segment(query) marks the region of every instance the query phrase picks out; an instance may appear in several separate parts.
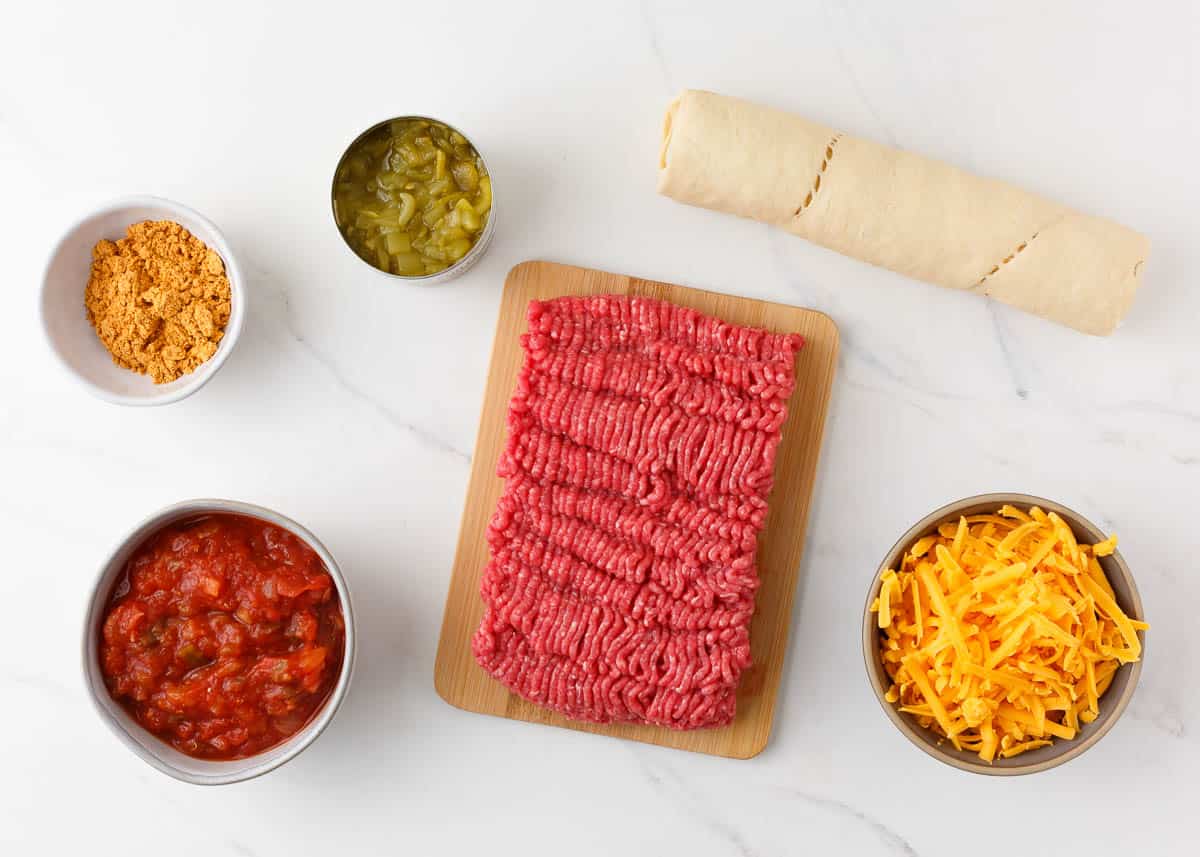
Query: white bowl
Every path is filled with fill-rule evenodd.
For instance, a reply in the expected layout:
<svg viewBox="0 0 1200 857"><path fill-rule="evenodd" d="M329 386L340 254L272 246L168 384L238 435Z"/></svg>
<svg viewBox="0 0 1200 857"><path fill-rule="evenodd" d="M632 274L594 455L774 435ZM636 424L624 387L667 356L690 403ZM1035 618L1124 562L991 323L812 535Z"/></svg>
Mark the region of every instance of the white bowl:
<svg viewBox="0 0 1200 857"><path fill-rule="evenodd" d="M121 198L96 210L72 225L51 251L43 277L40 304L41 323L51 349L65 369L92 394L116 404L140 406L161 405L179 401L199 389L215 374L234 348L244 322L246 300L242 275L231 249L215 225L190 208L165 199L147 196ZM179 223L222 257L231 288L231 315L215 354L197 369L168 384L156 384L148 377L116 365L89 322L84 306L84 294L90 273L93 246L102 239L116 241L124 236L128 225L147 220L169 220Z"/></svg>
<svg viewBox="0 0 1200 857"><path fill-rule="evenodd" d="M115 735L136 754L157 770L183 781L199 785L220 785L248 780L268 772L290 761L315 741L332 720L343 701L352 678L356 651L355 624L349 588L333 556L310 531L283 515L252 504L220 499L196 499L173 504L143 520L119 542L101 567L89 601L83 626L82 663L85 685L96 710ZM176 521L207 513L230 513L261 519L292 532L315 551L329 572L338 594L345 623L344 652L339 679L322 707L304 728L280 745L250 757L225 761L200 760L182 753L144 729L107 691L99 661L98 643L109 595L113 586L132 554L148 537Z"/></svg>

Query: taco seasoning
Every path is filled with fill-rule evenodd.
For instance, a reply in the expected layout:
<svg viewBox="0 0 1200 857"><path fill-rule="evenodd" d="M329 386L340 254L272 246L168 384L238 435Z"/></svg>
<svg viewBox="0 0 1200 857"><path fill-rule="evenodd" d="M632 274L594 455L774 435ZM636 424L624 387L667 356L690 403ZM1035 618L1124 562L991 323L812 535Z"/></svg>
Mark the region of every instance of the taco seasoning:
<svg viewBox="0 0 1200 857"><path fill-rule="evenodd" d="M91 270L84 297L87 316L116 365L150 376L156 384L168 383L196 369L215 354L231 314L231 288L221 256L179 224L169 221L147 221L129 225L125 237L115 242L103 239L94 246Z"/></svg>

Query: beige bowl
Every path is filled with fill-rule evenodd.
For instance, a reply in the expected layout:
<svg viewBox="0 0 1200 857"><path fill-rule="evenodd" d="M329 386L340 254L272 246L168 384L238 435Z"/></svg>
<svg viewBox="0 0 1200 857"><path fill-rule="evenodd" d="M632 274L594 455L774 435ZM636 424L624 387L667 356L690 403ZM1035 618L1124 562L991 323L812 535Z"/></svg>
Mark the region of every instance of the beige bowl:
<svg viewBox="0 0 1200 857"><path fill-rule="evenodd" d="M951 766L974 773L999 776L1035 773L1053 768L1080 755L1099 741L1116 723L1132 696L1142 669L1142 660L1120 666L1106 692L1100 697L1100 714L1091 724L1082 724L1079 734L1072 740L1055 739L1053 744L1007 759L999 759L989 764L970 752L957 750L933 731L920 726L912 715L902 713L884 698L891 683L880 657L880 634L875 616L870 609L881 588L880 576L884 570L896 567L904 552L918 539L933 532L940 523L966 515L995 510L1005 504L1026 508L1035 505L1058 514L1071 528L1080 543L1095 543L1106 539L1106 534L1076 512L1055 502L1031 495L1014 493L995 493L970 497L949 504L929 514L914 525L891 548L876 571L866 599L863 614L863 652L868 678L883 710L904 736L926 753ZM1115 593L1117 602L1131 619L1144 620L1142 603L1127 564L1118 551L1099 561ZM1143 632L1138 632L1143 644L1143 660L1145 656Z"/></svg>

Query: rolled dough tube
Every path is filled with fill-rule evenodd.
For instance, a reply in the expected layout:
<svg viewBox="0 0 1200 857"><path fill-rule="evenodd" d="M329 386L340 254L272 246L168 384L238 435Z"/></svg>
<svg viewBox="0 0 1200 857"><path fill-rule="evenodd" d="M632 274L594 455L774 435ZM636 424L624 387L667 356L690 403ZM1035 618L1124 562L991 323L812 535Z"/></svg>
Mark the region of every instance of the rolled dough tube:
<svg viewBox="0 0 1200 857"><path fill-rule="evenodd" d="M658 191L678 201L766 222L839 252L939 286L973 291L1092 335L1109 335L1130 308L1150 247L1145 237L1108 219L1084 215L1005 183L976 176L949 165L838 132L788 113L709 92L686 90L667 109L659 166Z"/></svg>

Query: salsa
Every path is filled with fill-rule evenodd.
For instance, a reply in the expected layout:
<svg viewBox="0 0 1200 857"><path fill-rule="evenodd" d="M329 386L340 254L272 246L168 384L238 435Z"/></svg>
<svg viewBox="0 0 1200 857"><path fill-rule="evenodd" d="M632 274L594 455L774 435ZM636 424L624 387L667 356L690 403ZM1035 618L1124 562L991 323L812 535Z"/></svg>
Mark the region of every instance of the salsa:
<svg viewBox="0 0 1200 857"><path fill-rule="evenodd" d="M311 547L291 532L255 518L229 514L212 514L168 526L138 547L112 591L100 635L100 662L109 692L145 729L189 756L214 760L249 757L279 744L301 729L324 704L341 673L345 627L337 590L325 566Z"/></svg>

